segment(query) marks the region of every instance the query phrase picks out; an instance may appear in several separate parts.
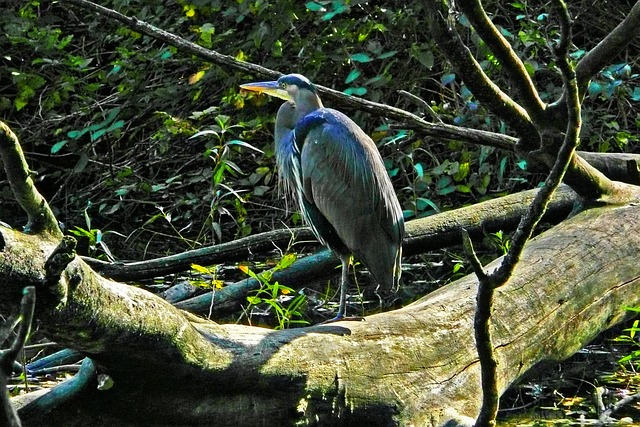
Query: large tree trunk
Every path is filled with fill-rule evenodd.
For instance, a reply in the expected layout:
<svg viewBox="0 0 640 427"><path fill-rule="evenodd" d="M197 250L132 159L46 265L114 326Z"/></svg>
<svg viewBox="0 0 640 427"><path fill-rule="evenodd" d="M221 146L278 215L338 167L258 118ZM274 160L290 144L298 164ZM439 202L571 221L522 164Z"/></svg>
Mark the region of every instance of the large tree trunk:
<svg viewBox="0 0 640 427"><path fill-rule="evenodd" d="M440 425L452 419L472 421L480 406L479 368L473 340L472 318L475 306L476 279L471 275L449 285L400 310L372 316L361 322L344 322L295 330L275 331L236 325L219 325L193 317L143 290L110 281L94 274L78 257L71 262L57 285L45 284L43 266L56 245L42 243L41 238L2 228L3 249L0 255L0 310L17 305L23 285L34 284L39 289L36 313L41 328L50 338L88 354L116 381L109 391L93 391L46 416L46 425L76 425L136 422L144 424L201 424L222 426L291 425ZM499 363L499 381L502 390L540 361L564 359L624 316L623 305L640 304L640 265L637 261L640 244L639 205L588 209L531 241L511 281L497 292L492 325ZM44 420L32 415L24 419L26 425L40 425Z"/></svg>

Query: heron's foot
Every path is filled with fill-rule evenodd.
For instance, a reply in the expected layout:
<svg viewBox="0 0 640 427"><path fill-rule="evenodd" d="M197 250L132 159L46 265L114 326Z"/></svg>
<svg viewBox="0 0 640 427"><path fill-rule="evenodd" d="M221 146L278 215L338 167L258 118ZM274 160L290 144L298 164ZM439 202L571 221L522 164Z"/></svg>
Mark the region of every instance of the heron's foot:
<svg viewBox="0 0 640 427"><path fill-rule="evenodd" d="M319 323L319 325L323 325L333 323L340 321L363 321L367 320L363 317L359 316L351 316L337 315L337 316L331 319Z"/></svg>

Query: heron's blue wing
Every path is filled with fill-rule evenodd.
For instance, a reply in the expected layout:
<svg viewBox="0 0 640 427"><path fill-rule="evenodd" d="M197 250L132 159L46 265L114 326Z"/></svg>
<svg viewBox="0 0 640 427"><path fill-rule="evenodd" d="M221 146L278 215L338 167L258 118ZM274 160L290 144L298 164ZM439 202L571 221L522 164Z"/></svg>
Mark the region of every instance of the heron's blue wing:
<svg viewBox="0 0 640 427"><path fill-rule="evenodd" d="M295 129L295 142L300 152L300 168L304 202L310 206L308 217L309 222L317 221L315 232L331 246L329 239L337 235L347 248L368 268L379 283L388 288L397 285L400 268L401 244L404 228L401 209L380 155L373 141L347 116L335 110L323 108L315 111L301 119Z"/></svg>

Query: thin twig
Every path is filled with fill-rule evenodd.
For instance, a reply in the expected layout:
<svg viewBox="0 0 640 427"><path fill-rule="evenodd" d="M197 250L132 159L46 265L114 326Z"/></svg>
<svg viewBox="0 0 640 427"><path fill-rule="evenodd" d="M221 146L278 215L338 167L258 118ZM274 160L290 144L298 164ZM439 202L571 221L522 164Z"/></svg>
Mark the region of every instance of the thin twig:
<svg viewBox="0 0 640 427"><path fill-rule="evenodd" d="M462 236L463 248L465 252L466 257L471 264L473 270L476 275L480 281L487 280L488 277L483 268L481 263L476 254L474 250L473 244L468 231L465 227L461 229Z"/></svg>
<svg viewBox="0 0 640 427"><path fill-rule="evenodd" d="M536 195L534 201L529 207L512 238L511 247L497 271L495 283L504 283L509 278L519 259L525 244L531 236L535 227L543 215L550 199L562 180L570 162L580 141L579 136L581 125L581 119L580 115L581 107L575 72L568 59L568 47L571 41L571 24L569 13L563 0L553 0L559 12L559 19L561 26L561 38L558 46L555 50L558 66L562 73L564 85L567 89L568 97L568 119L565 137L553 167L545 181L544 185Z"/></svg>
<svg viewBox="0 0 640 427"><path fill-rule="evenodd" d="M23 296L21 302L18 330L12 344L9 349L0 351L0 400L2 401L0 407L0 424L12 427L19 427L22 425L16 410L11 403L7 389L7 377L12 374L13 365L24 346L30 332L35 306L35 287L30 286L23 288Z"/></svg>
<svg viewBox="0 0 640 427"><path fill-rule="evenodd" d="M35 307L35 296L36 292L35 287L29 286L24 288L23 295L21 303L20 320L18 327L17 335L14 339L10 348L6 350L0 351L0 365L5 374L9 375L14 362L17 358L25 343L29 335Z"/></svg>
<svg viewBox="0 0 640 427"><path fill-rule="evenodd" d="M412 101L424 108L429 114L434 121L438 123L443 123L439 116L427 102L421 98L407 91L403 90L399 90L398 93L403 96L408 98Z"/></svg>

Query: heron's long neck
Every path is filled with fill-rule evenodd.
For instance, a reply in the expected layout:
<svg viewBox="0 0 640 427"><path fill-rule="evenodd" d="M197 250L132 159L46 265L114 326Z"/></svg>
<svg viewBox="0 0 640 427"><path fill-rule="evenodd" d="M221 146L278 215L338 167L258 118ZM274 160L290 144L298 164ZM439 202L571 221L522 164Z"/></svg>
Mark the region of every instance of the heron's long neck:
<svg viewBox="0 0 640 427"><path fill-rule="evenodd" d="M310 113L318 109L323 108L322 102L316 93L309 91L301 91L298 95L295 101L296 113L296 122Z"/></svg>
<svg viewBox="0 0 640 427"><path fill-rule="evenodd" d="M286 102L281 105L277 114L275 126L275 141L277 145L283 143L287 139L288 135L294 128L297 121L295 106L290 102Z"/></svg>

